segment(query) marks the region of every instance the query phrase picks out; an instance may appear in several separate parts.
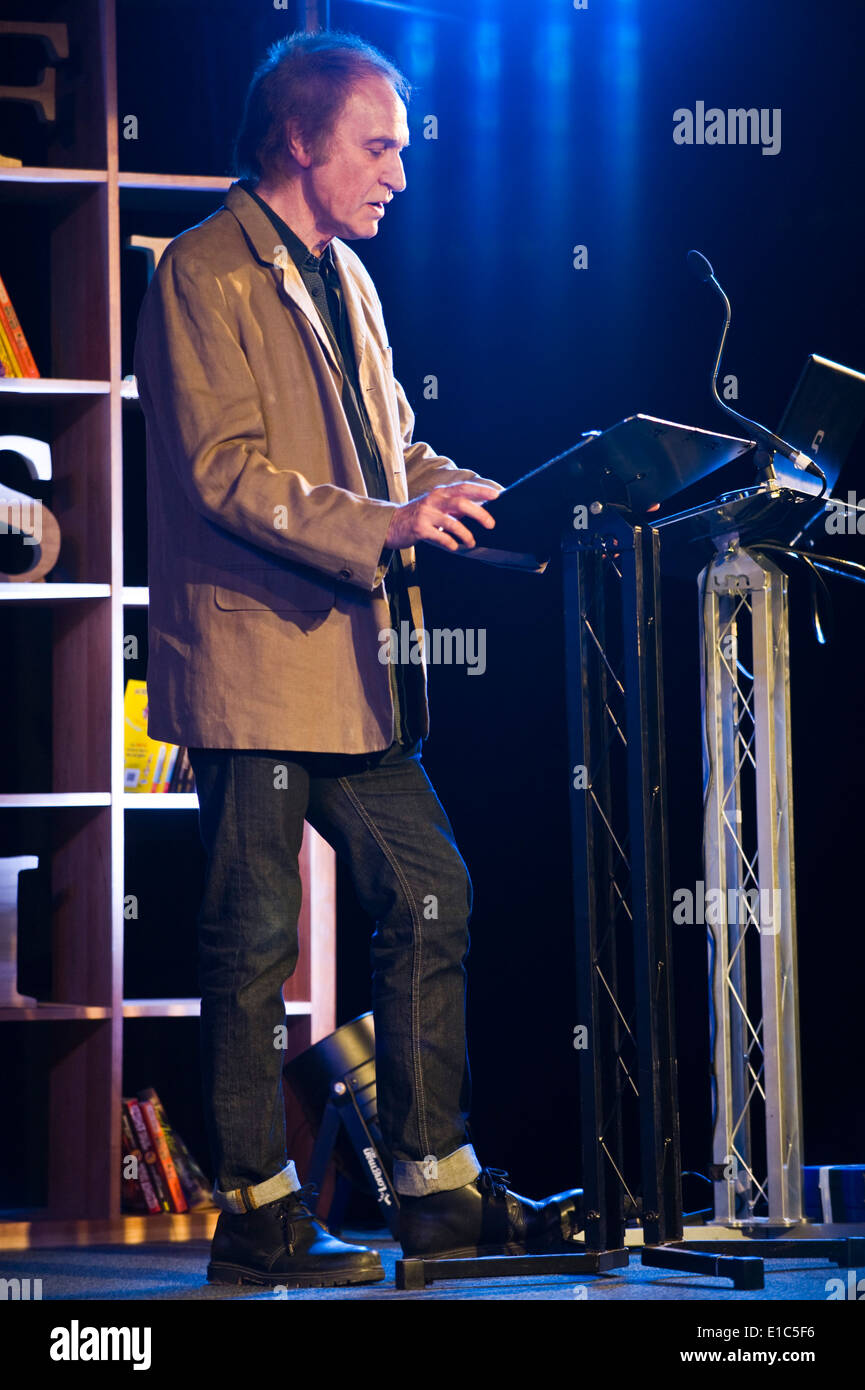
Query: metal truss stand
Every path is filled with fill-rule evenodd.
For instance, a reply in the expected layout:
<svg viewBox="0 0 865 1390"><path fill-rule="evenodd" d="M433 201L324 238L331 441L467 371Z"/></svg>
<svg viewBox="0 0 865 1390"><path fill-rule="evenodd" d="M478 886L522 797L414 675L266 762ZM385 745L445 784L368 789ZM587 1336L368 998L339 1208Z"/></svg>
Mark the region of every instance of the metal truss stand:
<svg viewBox="0 0 865 1390"><path fill-rule="evenodd" d="M739 1231L738 1241L701 1243L712 1249L759 1250L761 1255L825 1257L847 1267L865 1252L865 1237L849 1239L818 1224L803 1228L801 1117L789 670L787 577L758 551L741 547L733 533L715 541L718 553L700 576L704 747L704 917L708 938L713 1037L714 1111L713 1146L714 1226Z"/></svg>

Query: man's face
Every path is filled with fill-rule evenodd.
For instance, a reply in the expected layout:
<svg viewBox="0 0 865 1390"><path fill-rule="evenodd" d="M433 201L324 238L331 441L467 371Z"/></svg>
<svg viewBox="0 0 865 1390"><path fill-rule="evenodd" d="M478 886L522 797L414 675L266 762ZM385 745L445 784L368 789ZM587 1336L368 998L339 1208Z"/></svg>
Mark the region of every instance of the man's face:
<svg viewBox="0 0 865 1390"><path fill-rule="evenodd" d="M404 190L406 182L400 152L407 146L409 138L405 105L386 79L371 77L356 85L336 121L325 161L303 169L301 176L306 201L315 218L317 232L323 238L335 236L345 239L369 238L375 236L386 205L395 193Z"/></svg>

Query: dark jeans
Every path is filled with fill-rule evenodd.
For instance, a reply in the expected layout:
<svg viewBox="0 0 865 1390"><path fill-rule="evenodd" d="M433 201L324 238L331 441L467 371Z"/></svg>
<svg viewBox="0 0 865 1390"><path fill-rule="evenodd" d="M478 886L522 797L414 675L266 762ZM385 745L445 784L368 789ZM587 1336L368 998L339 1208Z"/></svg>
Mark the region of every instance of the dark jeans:
<svg viewBox="0 0 865 1390"><path fill-rule="evenodd" d="M189 749L200 806L199 829L207 855L206 879L199 919L202 1060L205 1113L219 1192L245 1191L284 1171L287 1161L281 1075L285 1054L275 1042L285 1018L281 987L297 966L301 888L298 859L305 819L329 842L350 870L360 903L375 923L371 951L378 1113L383 1139L394 1157L398 1191L422 1193L470 1182L479 1168L466 1136L470 1078L465 1039L465 968L472 889L447 817L422 766L420 742L408 750L397 744L383 753L352 757L267 750Z"/></svg>

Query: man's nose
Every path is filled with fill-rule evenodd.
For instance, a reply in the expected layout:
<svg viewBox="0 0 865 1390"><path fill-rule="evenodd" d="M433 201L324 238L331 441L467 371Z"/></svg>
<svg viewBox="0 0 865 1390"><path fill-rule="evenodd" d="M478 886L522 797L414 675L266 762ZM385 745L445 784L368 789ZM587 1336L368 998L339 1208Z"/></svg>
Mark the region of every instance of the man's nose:
<svg viewBox="0 0 865 1390"><path fill-rule="evenodd" d="M403 191L406 186L405 172L402 160L398 153L394 152L385 174L384 181L393 193Z"/></svg>

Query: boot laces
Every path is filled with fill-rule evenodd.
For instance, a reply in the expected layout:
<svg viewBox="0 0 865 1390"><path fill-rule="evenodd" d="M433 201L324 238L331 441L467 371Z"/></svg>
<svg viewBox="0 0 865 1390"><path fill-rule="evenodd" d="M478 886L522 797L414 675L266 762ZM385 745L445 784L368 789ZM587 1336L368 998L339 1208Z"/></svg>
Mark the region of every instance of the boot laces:
<svg viewBox="0 0 865 1390"><path fill-rule="evenodd" d="M308 1182L282 1199L280 1214L284 1240L288 1254L293 1255L295 1251L295 1242L291 1237L290 1228L299 1221L316 1221L326 1232L328 1229L313 1212L319 1193L316 1183Z"/></svg>
<svg viewBox="0 0 865 1390"><path fill-rule="evenodd" d="M314 1219L314 1208L317 1202L319 1195L319 1189L316 1183L312 1182L307 1182L292 1194L297 1202L304 1207L306 1214Z"/></svg>
<svg viewBox="0 0 865 1390"><path fill-rule="evenodd" d="M486 1167L482 1169L479 1179L481 1190L499 1198L506 1196L510 1183L509 1172L500 1169Z"/></svg>

